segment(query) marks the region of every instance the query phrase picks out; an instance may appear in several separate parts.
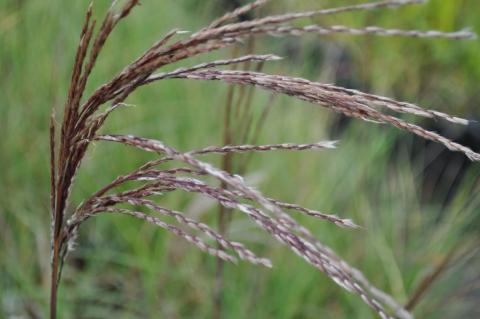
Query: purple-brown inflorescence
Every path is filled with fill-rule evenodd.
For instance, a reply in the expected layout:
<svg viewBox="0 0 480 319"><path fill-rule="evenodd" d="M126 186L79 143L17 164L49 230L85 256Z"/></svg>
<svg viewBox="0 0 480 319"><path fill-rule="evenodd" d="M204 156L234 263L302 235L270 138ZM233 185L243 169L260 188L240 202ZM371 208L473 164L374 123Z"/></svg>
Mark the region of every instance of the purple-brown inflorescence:
<svg viewBox="0 0 480 319"><path fill-rule="evenodd" d="M240 211L252 219L257 225L347 290L355 293L383 318L409 318L410 314L385 293L372 286L361 273L334 254L332 250L317 240L308 229L302 226L283 210L291 210L347 228L359 227L350 220L267 197L246 184L242 178L195 158L204 154L221 154L332 149L336 143L330 141L308 144L232 145L205 148L188 152L181 152L159 141L132 136L102 135L98 133L110 114L121 106L131 93L141 86L159 81L175 79L216 80L238 85L256 86L274 93L284 94L366 121L388 124L441 144L451 150L463 153L472 160L479 161L480 155L472 150L433 132L389 114L383 113L383 109L467 125L467 120L405 102L341 87L309 81L305 79L247 71L225 71L218 68L248 62L262 63L280 59L274 55L247 55L230 59L210 61L195 66L180 68L170 72L155 73L165 66L209 52L236 45L247 38L265 35L283 36L287 35L300 36L306 33L395 36L459 39L472 38L476 35L466 31L452 32L386 29L379 27L353 28L342 26L318 26L297 27L287 24L295 20L317 16L418 4L421 0L388 0L336 8L269 16L240 22L236 21L239 16L267 4L269 0L258 0L227 13L199 31L174 42L175 38L185 33L173 29L109 81L96 89L89 95L85 95L86 85L104 45L117 24L128 15L137 4L139 0L128 0L116 11L112 4L96 33L90 5L87 11L75 59L60 132L56 132L53 115L50 128L52 239L51 318L56 319L57 288L61 277L61 269L78 227L88 218L104 213L127 215L158 226L186 240L207 253L227 261L237 261L232 253L249 262L271 267L270 260L257 256L242 244L231 241L209 227L179 212L160 206L153 198L174 191L194 192L215 200L223 207ZM117 142L162 155L159 159L146 163L134 171L116 178L71 211L67 211L71 188L87 149L95 141ZM161 216L172 218L192 232L202 234L219 245L214 248L198 236L163 220ZM141 182L141 186L115 193L111 192L128 181ZM213 186L201 179L204 175L212 177L229 188ZM155 168L166 162L181 162L186 166L163 169ZM135 210L139 206L149 210L152 214Z"/></svg>

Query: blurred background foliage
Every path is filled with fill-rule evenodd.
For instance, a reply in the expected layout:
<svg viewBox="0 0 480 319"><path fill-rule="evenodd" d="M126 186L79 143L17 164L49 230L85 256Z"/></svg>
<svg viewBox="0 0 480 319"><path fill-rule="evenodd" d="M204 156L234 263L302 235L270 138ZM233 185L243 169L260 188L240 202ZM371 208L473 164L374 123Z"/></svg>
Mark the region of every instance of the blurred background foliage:
<svg viewBox="0 0 480 319"><path fill-rule="evenodd" d="M426 291L415 301L414 314L419 318L480 318L477 304L480 300L479 247L480 207L480 167L440 147L388 127L350 121L327 110L285 97L276 97L257 143L308 142L329 139L341 140L338 150L290 154L278 153L255 155L247 171L247 180L268 195L353 219L365 228L357 231L344 230L309 218L298 218L350 263L361 269L372 282L406 305L428 282ZM49 277L49 223L48 116L53 105L60 120L74 55L87 1L63 1L1 0L0 5L0 196L0 318L44 318L47 313ZM77 245L65 269L59 299L61 318L211 318L215 260L161 230L125 217L102 216L88 221L81 230ZM264 66L265 72L295 75L381 94L472 119L480 119L480 41L456 41L397 38L307 35L301 38L259 38L254 41L255 52L279 54L286 59ZM272 271L244 263L226 266L223 318L374 318L374 314L356 297L345 291L264 234L236 212L228 234L274 260ZM223 117L228 85L172 80L141 89L127 101L137 106L125 108L112 116L104 132L133 134L163 140L182 150L222 144ZM90 90L103 83L173 27L195 31L238 1L204 0L146 1L116 30L106 46L89 85ZM454 30L470 27L480 34L479 0L432 0L425 5L400 9L345 14L304 20L299 23L339 24L354 26L376 25L393 28ZM115 177L153 157L121 146L98 144L88 153L73 193L72 206ZM161 199L161 203L215 225L217 207L192 195L170 194ZM266 14L360 3L356 0L275 0L262 11ZM424 120L422 124L479 150L480 132L478 125L462 127ZM271 97L267 93L257 91L252 101L252 118L257 121ZM109 1L96 1L94 6L98 20L109 6ZM233 55L229 49L188 63ZM219 156L210 156L212 163L220 164Z"/></svg>

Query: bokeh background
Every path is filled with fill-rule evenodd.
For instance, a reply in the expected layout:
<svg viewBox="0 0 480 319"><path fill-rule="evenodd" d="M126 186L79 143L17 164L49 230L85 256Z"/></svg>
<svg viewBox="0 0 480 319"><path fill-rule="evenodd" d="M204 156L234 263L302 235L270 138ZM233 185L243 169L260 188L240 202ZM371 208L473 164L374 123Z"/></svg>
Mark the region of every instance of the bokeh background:
<svg viewBox="0 0 480 319"><path fill-rule="evenodd" d="M247 181L268 195L350 218L364 227L354 232L307 218L298 218L350 263L361 269L372 282L405 304L419 294L413 313L419 318L479 318L480 284L479 232L480 222L480 165L468 162L463 156L390 127L348 120L325 109L286 97L273 97L265 92L255 91L251 102L252 122L258 121L266 107L271 107L257 143L308 142L329 139L341 140L337 151L256 154L246 169ZM49 220L48 117L53 106L60 120L74 55L87 1L63 1L1 0L0 11L0 318L45 318L48 312L49 262ZM59 300L60 318L212 318L215 260L166 232L128 217L103 216L89 220L81 229L76 248L65 267ZM248 52L252 46L255 52L279 54L286 59L263 66L266 72L294 75L393 97L472 119L480 119L480 40L457 41L396 38L307 35L301 38L258 38L235 52L228 50L195 59L192 63ZM222 318L372 318L376 316L356 296L349 294L269 237L239 213L234 213L228 236L244 242L260 254L270 257L275 267L270 270L244 263L226 265L223 291L224 305ZM110 118L104 132L132 134L163 140L182 150L222 144L223 116L229 87L223 84L173 80L142 88L127 100L137 106L120 110ZM89 85L90 90L106 81L171 28L195 31L226 9L243 1L211 0L144 1L108 40ZM377 25L387 27L452 30L468 27L480 33L479 0L430 0L428 4L400 9L345 14L304 20L299 23L342 24L353 26ZM151 157L126 147L98 143L87 154L73 194L72 206L121 173L133 169ZM170 194L159 200L165 206L179 210L215 226L218 206L189 194ZM463 127L427 120L417 122L480 151L480 129L478 123ZM265 14L361 3L357 0L276 0L260 12ZM95 1L96 17L100 20L110 1ZM213 155L207 159L218 165L222 158Z"/></svg>

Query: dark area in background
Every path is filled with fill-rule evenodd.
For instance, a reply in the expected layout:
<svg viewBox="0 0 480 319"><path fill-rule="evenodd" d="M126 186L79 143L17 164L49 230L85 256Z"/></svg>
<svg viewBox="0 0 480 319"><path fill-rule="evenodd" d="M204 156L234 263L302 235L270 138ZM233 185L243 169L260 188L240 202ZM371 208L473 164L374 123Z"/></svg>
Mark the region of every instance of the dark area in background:
<svg viewBox="0 0 480 319"><path fill-rule="evenodd" d="M453 199L467 171L474 165L467 157L457 152L452 152L437 143L425 140L415 136L402 135L397 138L394 150L410 144L410 162L419 169L419 182L422 186L422 193L421 200L425 203L437 203L444 207ZM476 151L480 151L480 123L475 119L469 118L470 122L467 126L455 125L432 119L422 119L418 124L431 131L436 132ZM339 62L334 75L336 85L371 93L371 88L360 83L355 74L354 65L351 55L345 50L340 50ZM336 113L329 129L333 139L342 139L342 135L348 128L356 120ZM317 58L316 63L310 63L320 69L325 55L326 46L316 43L304 49L310 59ZM295 42L287 40L284 49L286 55L295 59ZM391 155L392 165L396 164L395 150ZM300 58L297 58L298 62L300 63Z"/></svg>

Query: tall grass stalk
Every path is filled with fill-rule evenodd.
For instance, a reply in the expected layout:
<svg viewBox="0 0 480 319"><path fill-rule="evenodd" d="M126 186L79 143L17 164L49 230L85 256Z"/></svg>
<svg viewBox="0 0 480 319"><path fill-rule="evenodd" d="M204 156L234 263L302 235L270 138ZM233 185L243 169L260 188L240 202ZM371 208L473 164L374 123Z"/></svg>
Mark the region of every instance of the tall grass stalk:
<svg viewBox="0 0 480 319"><path fill-rule="evenodd" d="M400 102L384 97L289 76L262 73L260 69L253 71L223 70L219 68L247 62L258 63L279 60L275 55L249 55L228 59L211 61L190 67L180 68L170 72L155 73L168 65L214 51L239 45L249 38L267 35L282 36L287 35L300 36L306 33L396 36L457 39L473 38L475 34L465 31L449 33L434 31L400 30L371 27L356 29L344 26L318 26L296 27L288 24L294 20L346 12L406 6L423 2L419 0L398 0L382 1L331 9L276 15L236 22L239 16L267 4L268 0L259 0L227 13L199 31L189 35L179 30L172 30L110 80L87 95L85 91L87 83L105 43L117 25L130 14L139 1L127 0L116 9L115 0L97 29L92 16L92 5L87 10L76 55L60 128L56 128L53 114L50 127L51 181L51 269L50 319L57 319L57 297L63 266L81 225L86 219L106 213L128 215L167 230L217 258L229 262L235 262L239 259L268 267L272 265L268 259L260 257L240 243L232 241L223 236L224 230L217 231L174 210L162 206L153 200L173 191L197 193L217 201L225 210L225 216L231 210L242 212L260 227L311 265L324 273L342 287L356 294L382 318L410 318L409 312L386 293L374 287L359 270L349 265L324 244L317 240L307 228L299 224L286 210L325 220L335 226L351 229L358 227L353 221L268 197L246 184L242 177L231 174L225 161L222 170L197 158L204 154L220 154L224 156L238 152L303 151L320 149L329 150L335 148L335 142L330 141L308 144L232 145L210 147L184 153L161 141L128 135L101 134L100 130L110 114L126 105L125 101L137 88L155 82L173 79L189 79L209 81L219 81L242 86L258 87L269 92L283 94L365 121L390 125L443 145L451 150L463 153L473 161L480 161L480 154L433 132L384 112L384 110L443 120L458 124L468 124L467 120L405 102ZM87 198L73 209L69 209L70 193L88 148L94 143L111 142L124 144L145 151L158 153L161 158L146 163L134 171L118 177ZM121 191L116 189L130 181L137 181L141 186ZM168 161L182 166L171 168L160 168ZM173 217L179 225L167 223L162 217ZM220 187L209 184L207 176L221 183ZM199 234L211 239L217 246L209 244ZM227 145L232 141L225 138Z"/></svg>

